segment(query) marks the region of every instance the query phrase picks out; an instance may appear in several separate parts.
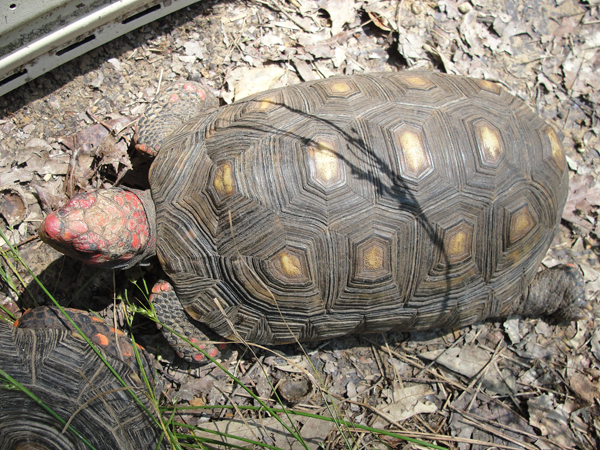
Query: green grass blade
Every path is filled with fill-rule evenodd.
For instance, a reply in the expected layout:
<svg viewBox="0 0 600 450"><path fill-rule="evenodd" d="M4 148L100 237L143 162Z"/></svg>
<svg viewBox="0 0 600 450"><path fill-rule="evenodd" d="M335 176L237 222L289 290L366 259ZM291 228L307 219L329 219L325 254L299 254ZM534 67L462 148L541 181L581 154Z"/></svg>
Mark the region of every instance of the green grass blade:
<svg viewBox="0 0 600 450"><path fill-rule="evenodd" d="M341 421L343 425L363 430L368 431L374 434L381 434L421 445L430 448L437 450L448 450L448 448L429 443L413 438L408 437L389 431L375 428L364 425L357 424L341 419L337 419ZM171 407L177 411L180 411L200 409L233 409L233 405L221 405L217 406L205 406ZM336 419L311 413L301 411L287 410L293 415L301 416L318 419L335 423ZM247 410L262 411L260 407L246 405L246 406L239 405L235 408L242 410ZM272 413L282 413L285 411L275 408L271 408ZM175 426L190 427L189 425L176 423Z"/></svg>

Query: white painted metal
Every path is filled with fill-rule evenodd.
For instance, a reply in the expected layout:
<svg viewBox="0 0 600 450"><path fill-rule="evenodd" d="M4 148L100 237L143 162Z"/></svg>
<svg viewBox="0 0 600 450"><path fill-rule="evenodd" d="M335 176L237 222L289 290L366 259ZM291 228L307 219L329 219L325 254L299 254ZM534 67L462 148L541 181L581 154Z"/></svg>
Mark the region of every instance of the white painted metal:
<svg viewBox="0 0 600 450"><path fill-rule="evenodd" d="M141 26L196 2L196 0L73 0L0 0L0 96L66 62Z"/></svg>

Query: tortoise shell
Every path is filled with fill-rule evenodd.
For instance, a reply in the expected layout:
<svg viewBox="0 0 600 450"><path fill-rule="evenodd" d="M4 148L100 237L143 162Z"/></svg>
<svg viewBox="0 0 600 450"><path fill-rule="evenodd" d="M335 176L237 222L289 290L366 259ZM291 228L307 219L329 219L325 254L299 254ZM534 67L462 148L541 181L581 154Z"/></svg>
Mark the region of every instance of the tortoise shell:
<svg viewBox="0 0 600 450"><path fill-rule="evenodd" d="M156 418L152 416L154 409L151 402L141 391L147 388L142 379L153 381L153 362L144 351L139 350L140 360L143 364L145 375L141 374L135 357L122 359L123 355L116 352L115 330L110 330L106 324L85 313L67 309L67 313L83 331L100 333L111 343L108 347L95 342L102 355L104 362L56 308L39 307L23 315L18 328L0 320L0 367L3 372L0 393L0 449L28 450L59 449L63 450L110 449L165 449L169 447ZM120 335L118 345L122 351L132 350L131 342L126 336ZM132 399L129 389L137 396L137 402ZM14 386L19 384L25 391ZM130 388L125 390L122 383Z"/></svg>
<svg viewBox="0 0 600 450"><path fill-rule="evenodd" d="M553 239L567 195L568 177L564 154L557 133L522 102L491 82L436 73L410 71L332 78L265 92L197 117L173 134L164 144L150 171L150 184L156 211L158 257L187 313L224 336L232 335L224 313L244 339L260 343L281 343L330 338L355 332L405 331L467 325L486 318L506 315L526 291Z"/></svg>

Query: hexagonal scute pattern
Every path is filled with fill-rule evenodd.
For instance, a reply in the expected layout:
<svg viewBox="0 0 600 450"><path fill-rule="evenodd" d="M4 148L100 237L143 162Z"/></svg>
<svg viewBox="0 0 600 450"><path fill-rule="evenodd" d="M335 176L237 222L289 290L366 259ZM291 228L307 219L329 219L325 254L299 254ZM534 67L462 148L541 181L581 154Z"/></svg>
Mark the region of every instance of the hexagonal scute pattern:
<svg viewBox="0 0 600 450"><path fill-rule="evenodd" d="M531 280L552 241L566 198L568 177L559 135L523 103L492 82L426 72L412 71L330 78L262 93L196 118L166 142L152 168L150 179L156 214L159 258L187 312L224 336L232 336L231 323L244 338L262 343L279 343L330 338L353 332L403 331L465 325L507 311Z"/></svg>

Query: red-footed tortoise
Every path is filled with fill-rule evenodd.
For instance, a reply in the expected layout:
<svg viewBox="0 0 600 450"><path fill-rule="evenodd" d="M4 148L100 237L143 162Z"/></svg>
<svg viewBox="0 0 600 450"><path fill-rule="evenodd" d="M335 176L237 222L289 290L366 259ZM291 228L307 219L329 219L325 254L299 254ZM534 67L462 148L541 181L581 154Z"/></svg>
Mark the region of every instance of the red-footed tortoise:
<svg viewBox="0 0 600 450"><path fill-rule="evenodd" d="M209 328L224 338L235 339L231 324L245 341L267 344L326 339L353 333L420 330L464 326L481 320L517 314L528 316L556 316L568 321L580 317L584 306L582 281L574 267L568 265L537 272L556 232L568 191L568 174L560 139L556 132L522 102L491 82L430 72L411 71L330 78L266 92L199 114L163 141L150 172L150 190L109 189L76 196L66 206L47 217L40 230L42 239L57 249L90 263L110 267L129 267L156 254L169 280L154 287L152 298L160 320L197 343L205 340ZM198 360L203 357L170 333L166 335L181 355ZM161 126L160 116L147 124Z"/></svg>
<svg viewBox="0 0 600 450"><path fill-rule="evenodd" d="M4 450L62 450L95 448L99 450L126 449L130 450L168 448L157 420L155 410L146 397L146 388L130 341L123 333L110 328L101 320L81 311L65 309L66 313L92 341L127 387L123 386L83 338L78 330L56 308L40 307L26 312L13 326L0 320L0 447ZM153 359L140 349L139 353L146 377L153 383ZM130 390L136 395L140 403L133 400ZM54 417L42 404L63 420ZM64 431L65 422L70 426Z"/></svg>

